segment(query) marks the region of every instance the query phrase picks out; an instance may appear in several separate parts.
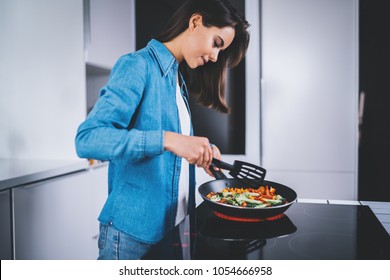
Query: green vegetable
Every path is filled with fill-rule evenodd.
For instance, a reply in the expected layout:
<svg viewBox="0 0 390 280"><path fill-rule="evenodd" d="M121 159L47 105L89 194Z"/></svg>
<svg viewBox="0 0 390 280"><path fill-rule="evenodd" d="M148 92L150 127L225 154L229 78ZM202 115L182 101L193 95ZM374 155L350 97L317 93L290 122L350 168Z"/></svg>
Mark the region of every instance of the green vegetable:
<svg viewBox="0 0 390 280"><path fill-rule="evenodd" d="M240 193L230 192L224 191L226 192L219 192L213 195L209 198L211 201L224 203L235 206L240 206L248 208L264 208L270 206L275 206L284 204L287 200L280 195L275 195L273 199L267 199L263 198L263 201L250 198L252 197L257 197L261 195L259 193L251 192L246 192ZM221 202L221 200L224 201L225 202Z"/></svg>
<svg viewBox="0 0 390 280"><path fill-rule="evenodd" d="M218 194L216 194L210 197L211 202L212 201L217 202L221 200L221 196Z"/></svg>
<svg viewBox="0 0 390 280"><path fill-rule="evenodd" d="M262 204L254 206L254 208L264 208L268 206L265 204Z"/></svg>
<svg viewBox="0 0 390 280"><path fill-rule="evenodd" d="M233 198L229 197L227 197L226 200L227 203L231 205L238 206L240 206L240 204L236 202Z"/></svg>
<svg viewBox="0 0 390 280"><path fill-rule="evenodd" d="M245 194L240 194L236 196L236 201L241 204L244 202L257 205L260 204L264 204L260 201L248 198Z"/></svg>
<svg viewBox="0 0 390 280"><path fill-rule="evenodd" d="M248 192L244 192L245 195L248 196L259 196L259 193Z"/></svg>
<svg viewBox="0 0 390 280"><path fill-rule="evenodd" d="M221 192L222 196L225 197L231 196L233 193L231 192Z"/></svg>
<svg viewBox="0 0 390 280"><path fill-rule="evenodd" d="M281 199L264 199L264 201L265 201L273 206L281 205L286 201L283 198Z"/></svg>

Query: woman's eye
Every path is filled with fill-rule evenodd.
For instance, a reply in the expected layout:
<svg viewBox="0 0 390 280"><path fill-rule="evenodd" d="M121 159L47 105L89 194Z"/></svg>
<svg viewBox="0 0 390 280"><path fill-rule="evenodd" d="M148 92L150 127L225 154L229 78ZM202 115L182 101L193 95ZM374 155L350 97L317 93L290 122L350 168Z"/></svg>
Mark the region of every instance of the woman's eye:
<svg viewBox="0 0 390 280"><path fill-rule="evenodd" d="M220 48L220 45L215 39L214 42L214 47L218 48L219 46Z"/></svg>

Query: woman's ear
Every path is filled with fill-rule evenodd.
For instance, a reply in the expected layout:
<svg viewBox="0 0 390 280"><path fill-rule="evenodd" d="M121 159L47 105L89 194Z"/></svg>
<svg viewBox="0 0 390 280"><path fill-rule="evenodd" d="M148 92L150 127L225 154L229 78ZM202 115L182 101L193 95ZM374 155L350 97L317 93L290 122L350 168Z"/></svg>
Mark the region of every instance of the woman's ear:
<svg viewBox="0 0 390 280"><path fill-rule="evenodd" d="M198 14L193 14L190 19L189 24L189 28L191 31L198 27L198 26L202 25L202 15Z"/></svg>

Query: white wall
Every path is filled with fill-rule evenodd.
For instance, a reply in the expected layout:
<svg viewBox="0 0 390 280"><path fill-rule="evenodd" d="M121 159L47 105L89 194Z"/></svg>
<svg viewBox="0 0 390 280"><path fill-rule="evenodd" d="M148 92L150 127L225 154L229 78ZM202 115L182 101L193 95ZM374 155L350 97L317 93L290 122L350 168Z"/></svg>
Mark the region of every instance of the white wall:
<svg viewBox="0 0 390 280"><path fill-rule="evenodd" d="M358 62L358 0L262 0L262 50L262 163L268 172L266 178L284 183L297 191L298 197L334 199L357 199L357 144Z"/></svg>
<svg viewBox="0 0 390 280"><path fill-rule="evenodd" d="M0 5L0 153L1 158L75 159L74 137L78 126L85 117L86 111L85 86L85 73L83 35L83 0L57 0L53 1L37 0L1 0Z"/></svg>

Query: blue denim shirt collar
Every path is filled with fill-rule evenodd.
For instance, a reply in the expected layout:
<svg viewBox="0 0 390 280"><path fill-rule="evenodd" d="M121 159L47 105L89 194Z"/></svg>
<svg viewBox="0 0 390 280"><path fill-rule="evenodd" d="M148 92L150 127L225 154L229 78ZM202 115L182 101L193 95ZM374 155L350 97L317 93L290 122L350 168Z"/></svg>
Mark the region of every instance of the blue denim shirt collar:
<svg viewBox="0 0 390 280"><path fill-rule="evenodd" d="M178 70L178 62L176 59L163 43L160 42L155 39L153 39L148 43L148 47L150 47L152 51L155 56L164 77L165 76L166 76L173 66L174 67Z"/></svg>

